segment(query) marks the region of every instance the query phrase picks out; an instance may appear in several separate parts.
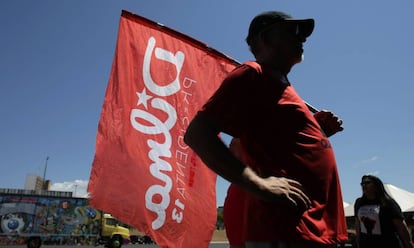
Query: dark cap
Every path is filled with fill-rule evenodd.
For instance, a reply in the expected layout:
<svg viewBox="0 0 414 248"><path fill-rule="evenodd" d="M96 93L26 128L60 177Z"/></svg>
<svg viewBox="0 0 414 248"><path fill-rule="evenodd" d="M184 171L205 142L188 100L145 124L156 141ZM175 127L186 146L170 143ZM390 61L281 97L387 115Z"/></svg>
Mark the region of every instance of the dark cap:
<svg viewBox="0 0 414 248"><path fill-rule="evenodd" d="M267 11L269 12L264 12L254 17L250 24L249 31L246 41L250 46L252 41L260 33L264 30L268 28L272 25L276 23L283 22L293 22L298 24L299 29L302 34L306 37L310 36L313 31L314 27L314 19L294 19L289 15L283 12L275 11Z"/></svg>

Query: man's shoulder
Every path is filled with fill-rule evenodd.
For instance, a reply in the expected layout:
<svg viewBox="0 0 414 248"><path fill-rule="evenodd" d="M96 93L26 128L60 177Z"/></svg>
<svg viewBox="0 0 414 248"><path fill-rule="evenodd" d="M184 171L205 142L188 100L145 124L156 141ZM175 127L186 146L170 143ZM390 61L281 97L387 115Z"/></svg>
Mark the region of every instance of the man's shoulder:
<svg viewBox="0 0 414 248"><path fill-rule="evenodd" d="M249 71L254 72L252 71L260 72L262 71L261 68L260 64L254 61L247 61L243 63L242 63L235 67L233 71Z"/></svg>
<svg viewBox="0 0 414 248"><path fill-rule="evenodd" d="M261 75L262 73L261 72L260 65L255 62L252 61L252 63L248 62L250 63L246 62L239 65L226 77L227 81L231 80L235 80L239 81L242 80L246 80L250 81L253 78ZM259 66L258 67L253 64L255 63Z"/></svg>
<svg viewBox="0 0 414 248"><path fill-rule="evenodd" d="M255 61L247 61L245 62L241 65L247 66L251 68L260 73L262 73L262 68L260 64Z"/></svg>

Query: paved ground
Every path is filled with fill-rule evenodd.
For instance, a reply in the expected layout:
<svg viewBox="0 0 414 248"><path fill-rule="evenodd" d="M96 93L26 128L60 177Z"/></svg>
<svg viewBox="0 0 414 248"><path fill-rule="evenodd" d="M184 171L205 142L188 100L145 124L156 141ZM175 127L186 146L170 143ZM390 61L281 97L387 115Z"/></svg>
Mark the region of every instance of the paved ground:
<svg viewBox="0 0 414 248"><path fill-rule="evenodd" d="M60 246L42 245L41 248L55 248L53 247L62 248L90 248L94 247L99 248L104 248L104 246L68 246L64 245ZM134 245L131 244L127 245L123 245L122 248L159 248L159 246L155 245L148 245L140 244L136 244ZM229 247L228 244L218 243L214 243L209 246L209 248L227 248ZM5 247L18 248L26 248L26 246L0 246L1 248Z"/></svg>

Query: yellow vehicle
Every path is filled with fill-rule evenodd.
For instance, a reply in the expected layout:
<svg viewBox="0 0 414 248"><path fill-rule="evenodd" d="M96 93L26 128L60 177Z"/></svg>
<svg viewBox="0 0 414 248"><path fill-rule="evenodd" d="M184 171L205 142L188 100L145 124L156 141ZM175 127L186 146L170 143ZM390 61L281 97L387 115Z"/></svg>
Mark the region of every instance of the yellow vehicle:
<svg viewBox="0 0 414 248"><path fill-rule="evenodd" d="M129 241L130 237L130 233L128 228L124 227L119 221L114 218L109 213L108 215L107 213L103 215L101 227L103 227L102 228L99 240L98 238L98 243L100 244L104 244L108 247L114 248L118 248L122 246L122 245L125 241Z"/></svg>
<svg viewBox="0 0 414 248"><path fill-rule="evenodd" d="M42 244L49 245L95 245L102 244L110 248L119 248L125 243L129 243L130 235L129 229L123 226L123 224L110 215L89 206L89 199L73 197L71 192L46 191L40 191L17 189L0 189L0 246L21 245L26 244L28 248L39 248Z"/></svg>

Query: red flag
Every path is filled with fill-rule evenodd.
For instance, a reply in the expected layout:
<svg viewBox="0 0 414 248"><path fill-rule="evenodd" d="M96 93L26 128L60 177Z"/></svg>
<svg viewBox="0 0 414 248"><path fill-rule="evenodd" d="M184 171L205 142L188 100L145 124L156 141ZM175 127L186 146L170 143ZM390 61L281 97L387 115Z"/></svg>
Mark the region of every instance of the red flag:
<svg viewBox="0 0 414 248"><path fill-rule="evenodd" d="M112 214L120 220L139 229L152 237L159 246L175 248L208 247L216 222L216 204L215 191L216 175L206 167L190 148L183 142L183 135L190 121L199 109L218 87L222 80L235 66L237 62L192 38L144 18L122 10L114 60L102 110L96 141L96 151L88 187L92 206Z"/></svg>

